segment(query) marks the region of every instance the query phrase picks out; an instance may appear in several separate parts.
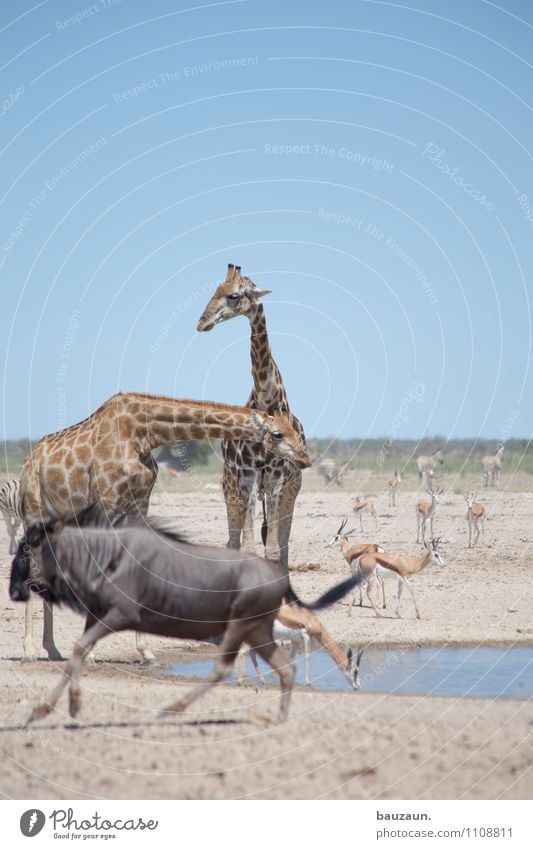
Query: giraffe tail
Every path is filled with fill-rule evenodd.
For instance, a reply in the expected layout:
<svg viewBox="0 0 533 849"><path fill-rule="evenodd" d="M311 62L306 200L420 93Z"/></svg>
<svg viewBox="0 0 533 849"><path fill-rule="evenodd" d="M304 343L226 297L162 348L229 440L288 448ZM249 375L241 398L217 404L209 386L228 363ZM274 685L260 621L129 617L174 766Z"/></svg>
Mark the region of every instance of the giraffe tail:
<svg viewBox="0 0 533 849"><path fill-rule="evenodd" d="M268 523L266 509L266 498L263 493L262 500L263 516L263 520L261 528L261 537L263 545L266 549L267 538L268 532Z"/></svg>

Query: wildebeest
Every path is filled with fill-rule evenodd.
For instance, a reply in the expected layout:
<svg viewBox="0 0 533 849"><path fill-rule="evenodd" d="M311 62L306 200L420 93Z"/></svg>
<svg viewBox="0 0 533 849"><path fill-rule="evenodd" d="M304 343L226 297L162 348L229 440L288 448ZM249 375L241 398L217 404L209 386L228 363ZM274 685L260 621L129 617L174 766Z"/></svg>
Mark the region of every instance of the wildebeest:
<svg viewBox="0 0 533 849"><path fill-rule="evenodd" d="M206 684L193 689L187 696L166 708L164 714L182 711L203 692L229 675L241 645L246 641L279 675L281 688L280 722L287 718L295 670L287 655L273 640L272 627L283 598L299 607L315 610L329 606L347 594L361 579L356 577L337 585L311 604L300 601L291 587L288 576L281 573L276 564L255 556L226 549L192 544L175 532L152 523L113 528L72 526L58 519L49 523L37 523L28 529L13 561L10 582L10 598L15 601L27 601L31 585L53 604L62 604L87 615L85 631L76 643L58 684L47 701L35 708L28 721L43 717L52 710L69 681L69 710L74 717L81 707L80 674L83 659L99 639L116 631L133 630L165 636L199 640L223 636L219 656Z"/></svg>

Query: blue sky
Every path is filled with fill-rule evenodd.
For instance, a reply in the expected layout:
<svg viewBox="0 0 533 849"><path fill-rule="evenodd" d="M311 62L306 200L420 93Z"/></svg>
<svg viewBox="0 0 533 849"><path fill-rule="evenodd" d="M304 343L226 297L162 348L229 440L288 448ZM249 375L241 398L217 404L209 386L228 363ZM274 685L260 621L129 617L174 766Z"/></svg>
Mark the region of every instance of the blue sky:
<svg viewBox="0 0 533 849"><path fill-rule="evenodd" d="M6 438L37 437L82 419L119 388L243 404L251 388L248 322L240 318L198 335L195 322L230 261L272 292L265 301L273 352L284 377L292 407L310 436L421 438L426 433L450 437L530 437L532 416L530 282L533 278L532 63L533 8L524 0L453 2L292 2L146 3L139 0L52 1L1 5L1 295L0 338L3 385L2 432Z"/></svg>

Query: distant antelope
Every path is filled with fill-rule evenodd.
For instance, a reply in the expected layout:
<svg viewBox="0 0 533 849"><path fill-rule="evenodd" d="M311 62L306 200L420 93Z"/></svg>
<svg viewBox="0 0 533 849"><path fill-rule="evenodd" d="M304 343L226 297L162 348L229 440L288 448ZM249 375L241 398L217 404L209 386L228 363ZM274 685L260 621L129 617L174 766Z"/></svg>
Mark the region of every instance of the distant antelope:
<svg viewBox="0 0 533 849"><path fill-rule="evenodd" d="M415 609L417 619L421 619L414 590L409 581L408 578L420 571L431 562L441 568L445 563L439 552L439 540L431 539L431 546L424 542L426 552L418 559L408 557L404 555L396 555L383 552L369 552L360 557L360 568L363 575L367 574L367 595L378 618L384 616L377 607L372 596L372 591L374 584L374 578L383 577L392 575L396 577L398 582L396 616L400 619L400 602L402 591L404 586L410 591Z"/></svg>
<svg viewBox="0 0 533 849"><path fill-rule="evenodd" d="M348 467L348 464L338 467L335 461L331 458L324 458L317 463L317 470L324 479L327 484L334 483L341 487L344 475Z"/></svg>
<svg viewBox="0 0 533 849"><path fill-rule="evenodd" d="M469 526L469 537L468 548L472 547L472 530L473 528L476 534L473 545L477 544L481 532L484 531L484 524L486 517L486 511L484 506L480 503L475 501L475 492L471 493L467 493L464 497L468 508L466 519Z"/></svg>
<svg viewBox="0 0 533 849"><path fill-rule="evenodd" d="M489 478L492 486L498 485L501 472L504 448L501 444L497 449L495 455L488 455L482 458L482 462L484 470L485 487L489 487Z"/></svg>
<svg viewBox="0 0 533 849"><path fill-rule="evenodd" d="M426 524L429 519L431 537L433 537L433 519L436 507L439 502L440 497L443 493L443 489L435 490L429 489L425 491L431 497L431 501L419 500L416 506L417 528L417 543L421 543L420 536L420 531L422 534L422 543L425 544L425 538Z"/></svg>
<svg viewBox="0 0 533 849"><path fill-rule="evenodd" d="M363 543L350 545L349 536L354 532L354 528L344 533L348 518L344 518L338 530L333 538L325 547L328 548L339 542L344 557L349 566L353 577L359 574L359 562L362 555L368 552L375 551L382 552L385 550L375 543ZM358 589L359 593L359 606L362 607L362 589L368 578L364 578L355 590L349 612L350 616L355 603ZM385 587L384 582L379 575L377 579L382 591L382 604L384 609L386 608Z"/></svg>
<svg viewBox="0 0 533 849"><path fill-rule="evenodd" d="M395 470L394 473L394 478L388 481L388 487L389 507L393 507L396 506L396 498L399 492L401 486L402 476L402 472Z"/></svg>
<svg viewBox="0 0 533 849"><path fill-rule="evenodd" d="M429 470L433 473L438 463L442 464L444 462L442 458L443 449L439 449L428 456L420 455L416 460L417 467L420 480L422 480L424 476L428 474Z"/></svg>
<svg viewBox="0 0 533 849"><path fill-rule="evenodd" d="M353 498L352 503L352 507L355 515L359 517L361 530L363 533L363 513L367 513L374 517L375 524L375 528L377 531L377 515L374 502L370 498L363 499L359 496Z"/></svg>

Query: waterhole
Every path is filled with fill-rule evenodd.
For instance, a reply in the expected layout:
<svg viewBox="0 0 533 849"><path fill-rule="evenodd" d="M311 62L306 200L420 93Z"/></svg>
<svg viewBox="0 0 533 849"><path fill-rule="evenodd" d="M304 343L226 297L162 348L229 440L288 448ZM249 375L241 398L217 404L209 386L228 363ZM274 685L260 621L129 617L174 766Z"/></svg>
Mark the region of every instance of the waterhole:
<svg viewBox="0 0 533 849"><path fill-rule="evenodd" d="M533 648L525 647L432 647L401 649L366 649L360 664L359 683L361 692L379 692L395 694L424 694L438 696L527 699L533 697ZM312 651L310 658L310 670L311 688L320 691L352 691L351 686L326 652ZM203 659L172 664L164 674L205 679L214 662ZM296 658L297 668L296 685L303 686L305 677L305 657L301 654ZM260 668L268 684L277 684L277 677L259 660ZM246 663L246 684L257 682L257 676L248 657ZM232 680L236 683L236 672Z"/></svg>

